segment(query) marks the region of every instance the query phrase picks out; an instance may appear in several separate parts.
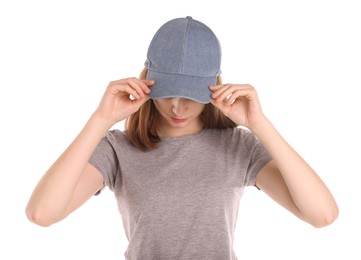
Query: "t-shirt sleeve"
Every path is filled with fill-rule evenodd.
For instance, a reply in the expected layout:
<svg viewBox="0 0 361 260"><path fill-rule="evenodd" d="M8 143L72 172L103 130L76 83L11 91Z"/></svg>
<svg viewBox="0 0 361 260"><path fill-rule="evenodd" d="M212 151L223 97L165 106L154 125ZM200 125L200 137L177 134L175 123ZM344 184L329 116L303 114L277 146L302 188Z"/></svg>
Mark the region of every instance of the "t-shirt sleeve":
<svg viewBox="0 0 361 260"><path fill-rule="evenodd" d="M113 192L116 177L119 165L116 153L109 139L109 132L101 140L88 162L93 165L103 176L105 186L108 186Z"/></svg>
<svg viewBox="0 0 361 260"><path fill-rule="evenodd" d="M271 155L268 152L263 145L257 138L253 133L250 132L245 134L245 145L249 150L249 156L250 154L249 163L247 169L246 180L245 185L247 186L251 186L255 185L256 179L256 177L258 173L262 168L266 164L272 159Z"/></svg>

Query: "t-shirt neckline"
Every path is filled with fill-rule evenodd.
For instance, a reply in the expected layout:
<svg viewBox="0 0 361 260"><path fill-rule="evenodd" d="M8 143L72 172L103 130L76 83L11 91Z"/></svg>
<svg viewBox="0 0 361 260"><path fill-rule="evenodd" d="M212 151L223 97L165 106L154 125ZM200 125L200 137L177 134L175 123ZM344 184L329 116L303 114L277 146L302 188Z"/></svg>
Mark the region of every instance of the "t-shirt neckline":
<svg viewBox="0 0 361 260"><path fill-rule="evenodd" d="M206 132L208 130L205 128L196 133L179 136L173 137L165 137L161 138L160 137L161 141L171 141L186 140L198 138Z"/></svg>

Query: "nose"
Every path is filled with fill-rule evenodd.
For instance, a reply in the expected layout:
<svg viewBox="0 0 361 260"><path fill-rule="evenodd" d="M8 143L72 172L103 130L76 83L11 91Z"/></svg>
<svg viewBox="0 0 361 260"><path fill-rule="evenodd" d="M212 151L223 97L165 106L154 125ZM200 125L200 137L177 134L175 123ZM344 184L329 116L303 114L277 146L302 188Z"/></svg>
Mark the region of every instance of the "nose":
<svg viewBox="0 0 361 260"><path fill-rule="evenodd" d="M177 116L179 116L183 114L187 109L187 107L186 100L182 98L172 98L172 112Z"/></svg>

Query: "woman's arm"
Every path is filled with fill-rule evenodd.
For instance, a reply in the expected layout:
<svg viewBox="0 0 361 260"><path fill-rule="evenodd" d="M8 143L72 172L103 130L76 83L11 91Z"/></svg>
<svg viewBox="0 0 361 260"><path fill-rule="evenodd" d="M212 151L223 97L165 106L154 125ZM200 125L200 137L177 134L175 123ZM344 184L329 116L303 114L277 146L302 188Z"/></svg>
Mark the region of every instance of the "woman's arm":
<svg viewBox="0 0 361 260"><path fill-rule="evenodd" d="M235 123L249 128L259 139L273 158L258 174L256 180L257 186L263 190L275 200L300 218L317 227L321 227L331 223L338 217L338 207L332 195L326 186L315 172L287 142L283 138L265 116L262 111L256 90L250 84L224 84L226 85L209 86L213 92L212 97L212 104L218 108Z"/></svg>
<svg viewBox="0 0 361 260"><path fill-rule="evenodd" d="M154 81L149 81L139 80L135 78L129 78L111 82L108 86L97 109L90 118L80 133L70 145L49 169L41 179L35 188L29 200L26 210L26 214L30 221L42 226L48 226L64 218L83 203L103 186L103 179L100 173L92 166L88 162L92 154L100 141L107 131L116 123L126 118L131 114L138 110L141 105L149 99L148 93L150 92L148 86L152 85ZM133 99L129 98L132 94Z"/></svg>
<svg viewBox="0 0 361 260"><path fill-rule="evenodd" d="M102 187L103 183L102 176L94 170L92 172L90 167L86 167L87 163L96 147L107 130L106 128L101 129L99 126L104 125L95 117L91 117L81 132L71 144L50 168L41 179L35 188L26 207L26 214L30 221L42 226L48 226L62 219L71 212L67 207L76 208L78 205L69 206L71 201L84 201ZM73 197L75 190L78 194L82 194L82 199L77 196ZM82 185L78 185L80 180Z"/></svg>
<svg viewBox="0 0 361 260"><path fill-rule="evenodd" d="M292 212L300 218L316 227L322 227L330 224L338 217L338 207L332 195L324 183L316 173L303 159L282 137L271 123L267 119L261 124L256 128L252 129L253 133L257 136L274 159L264 167L258 174L256 178L256 182L257 186L277 202Z"/></svg>

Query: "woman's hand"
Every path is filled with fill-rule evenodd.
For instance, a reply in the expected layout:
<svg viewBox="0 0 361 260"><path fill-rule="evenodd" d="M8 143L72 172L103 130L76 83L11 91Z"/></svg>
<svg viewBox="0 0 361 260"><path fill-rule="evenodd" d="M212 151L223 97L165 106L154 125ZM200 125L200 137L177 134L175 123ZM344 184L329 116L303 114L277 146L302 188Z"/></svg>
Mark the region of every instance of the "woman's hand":
<svg viewBox="0 0 361 260"><path fill-rule="evenodd" d="M246 84L224 84L222 85L218 85L210 86L210 90L213 91L211 103L219 109L229 118L235 123L251 129L255 127L262 122L265 118L261 108L257 93L253 86Z"/></svg>
<svg viewBox="0 0 361 260"><path fill-rule="evenodd" d="M106 121L111 126L120 121L124 120L130 115L138 110L142 104L144 104L149 98L148 94L150 93L149 85L150 86L154 84L154 80L140 80L133 77L110 82L107 88L95 113L97 115L102 119Z"/></svg>

